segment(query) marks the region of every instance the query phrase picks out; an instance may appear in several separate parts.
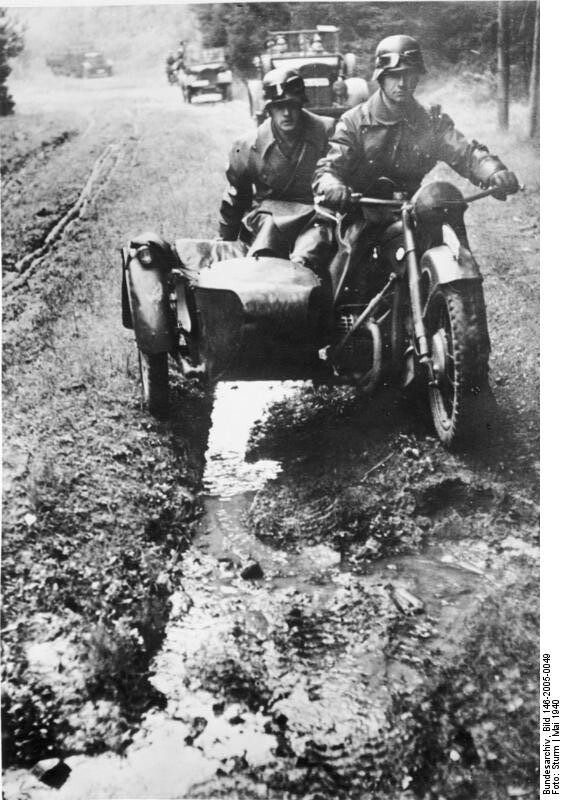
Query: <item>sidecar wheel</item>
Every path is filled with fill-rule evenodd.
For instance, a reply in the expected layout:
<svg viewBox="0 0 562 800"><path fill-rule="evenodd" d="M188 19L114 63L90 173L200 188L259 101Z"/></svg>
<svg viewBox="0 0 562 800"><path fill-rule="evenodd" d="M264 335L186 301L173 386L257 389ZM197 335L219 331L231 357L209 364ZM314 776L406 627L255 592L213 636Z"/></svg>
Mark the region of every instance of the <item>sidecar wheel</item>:
<svg viewBox="0 0 562 800"><path fill-rule="evenodd" d="M168 358L168 353L149 354L145 352L138 350L143 401L151 414L158 417L163 417L167 416L169 405Z"/></svg>
<svg viewBox="0 0 562 800"><path fill-rule="evenodd" d="M439 438L446 447L451 448L461 445L479 434L485 424L484 407L490 393L488 381L488 367L489 345L486 323L485 308L481 287L459 289L450 285L437 288L430 301L427 317L433 367L436 380L435 385L429 387L430 408L434 426Z"/></svg>

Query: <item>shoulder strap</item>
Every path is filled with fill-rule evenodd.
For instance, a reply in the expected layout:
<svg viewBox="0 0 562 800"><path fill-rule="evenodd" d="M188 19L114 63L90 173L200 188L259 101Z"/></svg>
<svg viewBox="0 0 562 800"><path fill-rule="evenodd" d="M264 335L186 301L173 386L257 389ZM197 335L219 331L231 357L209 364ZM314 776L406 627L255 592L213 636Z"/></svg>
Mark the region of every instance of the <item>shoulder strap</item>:
<svg viewBox="0 0 562 800"><path fill-rule="evenodd" d="M299 154L296 161L293 169L290 175L288 180L280 191L280 195L284 195L293 182L299 170L305 154L307 142L304 139L301 144Z"/></svg>

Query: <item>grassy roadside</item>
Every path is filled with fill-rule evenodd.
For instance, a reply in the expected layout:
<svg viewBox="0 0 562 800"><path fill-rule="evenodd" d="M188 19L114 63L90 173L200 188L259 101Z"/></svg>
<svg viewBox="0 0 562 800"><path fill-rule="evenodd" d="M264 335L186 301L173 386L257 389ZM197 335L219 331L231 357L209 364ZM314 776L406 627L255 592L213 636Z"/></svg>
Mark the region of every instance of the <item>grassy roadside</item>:
<svg viewBox="0 0 562 800"><path fill-rule="evenodd" d="M166 235L212 235L211 217L222 187L222 167L230 132L213 148L200 140L198 123L179 105L163 126L158 109L148 113L134 129L134 109L123 119L117 106L99 111L101 132L87 118L77 119L81 131L37 159L37 139L27 134L27 118L11 120L13 151L22 167L12 176L12 190L26 181L38 191L6 193L3 199L6 266L33 245L28 220L40 219L47 195L53 216L57 216L80 190L94 160L107 142L123 141L121 158L113 175L85 215L43 261L26 286L7 297L4 319L4 470L2 662L4 765L34 762L45 756L123 748L144 710L160 700L149 681L149 661L160 645L168 614L168 599L179 573L179 554L189 544L199 508L193 491L199 486L208 427L209 397L181 394L174 424L157 426L139 407L134 341L120 327L120 269L117 248L142 227L156 227ZM52 131L61 120L43 115L44 129Z"/></svg>

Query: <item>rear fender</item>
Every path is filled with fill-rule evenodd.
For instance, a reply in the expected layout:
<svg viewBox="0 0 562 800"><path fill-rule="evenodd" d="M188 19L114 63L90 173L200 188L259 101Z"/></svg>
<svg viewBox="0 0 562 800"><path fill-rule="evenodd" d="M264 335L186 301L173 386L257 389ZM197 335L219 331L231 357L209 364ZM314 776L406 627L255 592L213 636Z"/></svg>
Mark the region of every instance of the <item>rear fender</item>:
<svg viewBox="0 0 562 800"><path fill-rule="evenodd" d="M138 238L131 242L129 248L122 251L123 267L123 324L134 329L135 335L139 349L147 353L170 352L175 346L175 334L169 294L169 274L173 256L171 249L160 237L149 234ZM146 267L137 256L138 250L143 246L148 246L152 256L152 263Z"/></svg>
<svg viewBox="0 0 562 800"><path fill-rule="evenodd" d="M478 265L471 252L459 243L455 253L448 245L444 244L433 247L423 254L420 265L423 281L426 287L428 299L440 285L461 281L475 281L482 282L482 277Z"/></svg>

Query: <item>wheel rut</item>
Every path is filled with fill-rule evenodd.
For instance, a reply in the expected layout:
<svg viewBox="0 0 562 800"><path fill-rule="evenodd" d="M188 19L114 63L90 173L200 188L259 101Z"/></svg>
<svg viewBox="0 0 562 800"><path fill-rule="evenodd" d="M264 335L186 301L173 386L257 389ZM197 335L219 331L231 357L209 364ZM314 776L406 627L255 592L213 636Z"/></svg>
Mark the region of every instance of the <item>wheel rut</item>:
<svg viewBox="0 0 562 800"><path fill-rule="evenodd" d="M299 395L300 385L220 384L215 398L202 497L205 513L192 546L182 557L180 586L175 590L164 643L152 666L152 684L166 699L166 709L149 711L125 755L71 756L65 759L72 772L57 794L61 800L76 800L109 791L136 796L208 797L231 781L250 790L256 780L274 789L278 775L290 776L291 790L298 796L311 785L333 797L342 797L355 786L373 787L393 760L389 740L396 696L422 686L428 659L454 653L468 619L481 603L501 568L486 543L472 540L469 532L405 553L387 554L357 568L334 544L337 497L305 506L296 501L292 512L299 521L299 535L288 548L274 537L256 536L251 524L254 499L267 487L284 485L284 463L266 458L246 462L247 440L255 421L264 418L264 405ZM490 487L472 487L465 473L429 482L410 504L438 526L459 501L469 514L502 502ZM34 799L50 796L38 789ZM326 526L325 540L317 533Z"/></svg>
<svg viewBox="0 0 562 800"><path fill-rule="evenodd" d="M15 265L14 271L18 275L10 274L4 278L4 291L8 294L24 286L42 262L52 251L59 241L70 232L74 223L81 219L85 215L100 193L110 180L112 175L122 158L126 142L124 138L107 145L95 161L88 178L82 189L78 198L66 212L60 217L47 233L41 245L21 258Z"/></svg>

